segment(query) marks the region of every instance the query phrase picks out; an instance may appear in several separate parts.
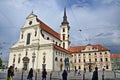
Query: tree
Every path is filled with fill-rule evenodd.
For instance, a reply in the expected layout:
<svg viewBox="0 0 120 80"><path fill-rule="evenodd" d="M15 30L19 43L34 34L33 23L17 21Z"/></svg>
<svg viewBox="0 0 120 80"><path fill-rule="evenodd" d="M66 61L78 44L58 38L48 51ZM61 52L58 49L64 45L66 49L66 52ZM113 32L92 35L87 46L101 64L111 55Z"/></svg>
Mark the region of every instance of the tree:
<svg viewBox="0 0 120 80"><path fill-rule="evenodd" d="M2 67L2 59L0 57L0 67Z"/></svg>

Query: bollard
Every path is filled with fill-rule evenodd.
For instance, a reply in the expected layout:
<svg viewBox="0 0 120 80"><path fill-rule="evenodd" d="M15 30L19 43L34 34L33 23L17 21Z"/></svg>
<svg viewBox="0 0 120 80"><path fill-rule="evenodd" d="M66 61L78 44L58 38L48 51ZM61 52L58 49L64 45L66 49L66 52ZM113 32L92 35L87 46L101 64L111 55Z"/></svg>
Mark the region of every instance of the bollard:
<svg viewBox="0 0 120 80"><path fill-rule="evenodd" d="M22 70L21 80L23 80L23 72Z"/></svg>
<svg viewBox="0 0 120 80"><path fill-rule="evenodd" d="M116 80L116 72L114 70L114 76Z"/></svg>
<svg viewBox="0 0 120 80"><path fill-rule="evenodd" d="M104 75L102 75L102 80L104 80Z"/></svg>
<svg viewBox="0 0 120 80"><path fill-rule="evenodd" d="M83 74L83 80L85 80L85 71Z"/></svg>
<svg viewBox="0 0 120 80"><path fill-rule="evenodd" d="M37 71L35 74L35 80L37 80Z"/></svg>
<svg viewBox="0 0 120 80"><path fill-rule="evenodd" d="M50 74L50 80L52 80L52 71Z"/></svg>

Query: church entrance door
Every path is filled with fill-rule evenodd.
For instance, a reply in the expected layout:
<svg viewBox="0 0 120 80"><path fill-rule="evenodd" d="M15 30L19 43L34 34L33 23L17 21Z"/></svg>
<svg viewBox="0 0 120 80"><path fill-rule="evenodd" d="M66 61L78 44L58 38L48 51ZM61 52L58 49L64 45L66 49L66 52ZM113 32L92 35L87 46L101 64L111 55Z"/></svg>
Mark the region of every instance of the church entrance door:
<svg viewBox="0 0 120 80"><path fill-rule="evenodd" d="M23 69L26 71L28 69L29 59L28 57L25 57L21 60L23 60Z"/></svg>

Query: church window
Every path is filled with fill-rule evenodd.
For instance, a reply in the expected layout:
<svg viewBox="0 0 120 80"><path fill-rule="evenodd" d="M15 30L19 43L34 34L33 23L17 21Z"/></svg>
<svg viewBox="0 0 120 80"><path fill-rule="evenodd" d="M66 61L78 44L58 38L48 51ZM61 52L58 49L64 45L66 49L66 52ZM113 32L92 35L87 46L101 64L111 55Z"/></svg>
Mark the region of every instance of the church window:
<svg viewBox="0 0 120 80"><path fill-rule="evenodd" d="M30 26L32 23L32 21L30 21L29 24Z"/></svg>
<svg viewBox="0 0 120 80"><path fill-rule="evenodd" d="M20 56L18 59L18 63L20 63Z"/></svg>
<svg viewBox="0 0 120 80"><path fill-rule="evenodd" d="M13 63L15 63L15 56L13 59Z"/></svg>
<svg viewBox="0 0 120 80"><path fill-rule="evenodd" d="M27 44L26 42L27 45L30 44L30 40L31 34L29 32L27 35Z"/></svg>
<svg viewBox="0 0 120 80"><path fill-rule="evenodd" d="M23 34L21 34L21 39L23 39Z"/></svg>
<svg viewBox="0 0 120 80"><path fill-rule="evenodd" d="M61 57L60 62L62 62L62 58Z"/></svg>
<svg viewBox="0 0 120 80"><path fill-rule="evenodd" d="M101 57L100 61L103 62L103 59Z"/></svg>
<svg viewBox="0 0 120 80"><path fill-rule="evenodd" d="M80 58L79 60L79 64L81 62Z"/></svg>
<svg viewBox="0 0 120 80"><path fill-rule="evenodd" d="M76 64L76 59L74 61Z"/></svg>
<svg viewBox="0 0 120 80"><path fill-rule="evenodd" d="M91 63L91 59L89 59L90 64Z"/></svg>
<svg viewBox="0 0 120 80"><path fill-rule="evenodd" d="M65 28L63 28L63 32L65 32Z"/></svg>
<svg viewBox="0 0 120 80"><path fill-rule="evenodd" d="M63 41L63 48L65 48L65 43Z"/></svg>
<svg viewBox="0 0 120 80"><path fill-rule="evenodd" d="M35 38L37 34L37 31L35 31Z"/></svg>
<svg viewBox="0 0 120 80"><path fill-rule="evenodd" d="M63 40L65 40L65 34L63 34Z"/></svg>
<svg viewBox="0 0 120 80"><path fill-rule="evenodd" d="M56 44L57 46L57 41Z"/></svg>
<svg viewBox="0 0 120 80"><path fill-rule="evenodd" d="M100 54L101 55L102 55L101 51Z"/></svg>
<svg viewBox="0 0 120 80"><path fill-rule="evenodd" d="M58 58L56 56L55 61L58 61Z"/></svg>
<svg viewBox="0 0 120 80"><path fill-rule="evenodd" d="M47 40L49 40L49 37L47 37Z"/></svg>
<svg viewBox="0 0 120 80"><path fill-rule="evenodd" d="M26 50L26 57L28 53Z"/></svg>
<svg viewBox="0 0 120 80"><path fill-rule="evenodd" d="M85 58L84 61L85 63Z"/></svg>

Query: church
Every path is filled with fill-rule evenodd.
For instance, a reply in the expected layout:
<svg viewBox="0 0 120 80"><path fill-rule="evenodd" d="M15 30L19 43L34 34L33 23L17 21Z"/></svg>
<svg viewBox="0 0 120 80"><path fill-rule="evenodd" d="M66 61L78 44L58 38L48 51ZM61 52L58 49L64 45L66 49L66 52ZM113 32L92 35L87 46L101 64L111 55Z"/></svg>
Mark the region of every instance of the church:
<svg viewBox="0 0 120 80"><path fill-rule="evenodd" d="M39 19L33 12L29 14L26 18L25 24L21 28L19 40L12 46L11 45L10 51L9 62L8 66L9 66L13 65L14 67L15 68L20 71L21 70L28 70L31 68L33 68L35 70L40 70L45 69L48 71L61 71L65 69L69 70L76 69L84 70L84 68L88 69L92 69L96 66L100 69L102 69L104 67L109 70L111 70L110 51L106 48L101 45L97 44L98 45L91 45L91 44L84 46L75 46L71 47L70 44L70 36L69 31L70 33L70 27L69 23L67 19L66 11L66 7L64 10L63 20L60 26L60 33L59 33L55 31ZM98 57L100 58L97 58ZM98 59L100 60L97 60Z"/></svg>

